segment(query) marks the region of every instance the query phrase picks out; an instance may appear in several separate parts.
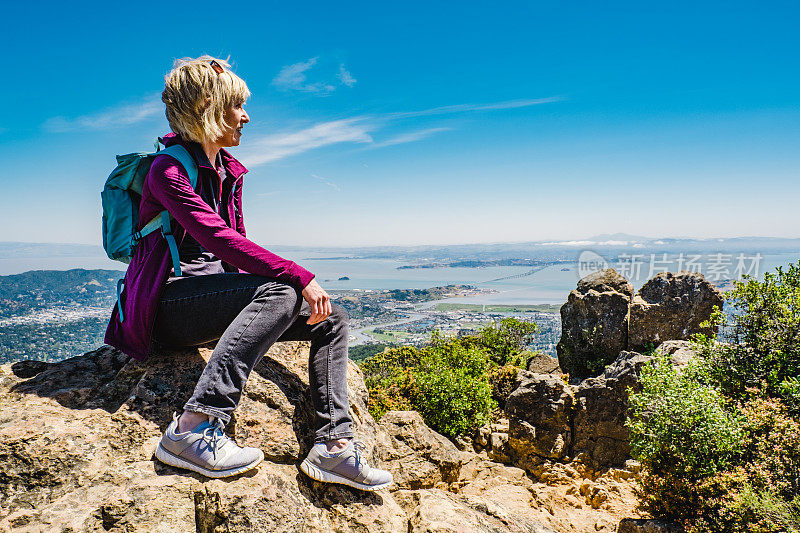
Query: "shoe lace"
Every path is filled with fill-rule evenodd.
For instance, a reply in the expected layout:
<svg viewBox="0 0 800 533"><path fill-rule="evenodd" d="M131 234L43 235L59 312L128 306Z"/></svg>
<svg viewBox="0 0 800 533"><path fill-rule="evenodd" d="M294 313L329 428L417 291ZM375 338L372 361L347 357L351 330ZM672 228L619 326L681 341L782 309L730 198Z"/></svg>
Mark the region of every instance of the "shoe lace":
<svg viewBox="0 0 800 533"><path fill-rule="evenodd" d="M227 437L224 433L224 423L218 418L212 417L210 420L210 425L203 430L203 438L209 442L209 446L215 459L216 459L216 449L224 444Z"/></svg>
<svg viewBox="0 0 800 533"><path fill-rule="evenodd" d="M354 439L353 443L354 451L356 466L360 467L362 460L362 454L365 454L367 450L366 445L362 442Z"/></svg>

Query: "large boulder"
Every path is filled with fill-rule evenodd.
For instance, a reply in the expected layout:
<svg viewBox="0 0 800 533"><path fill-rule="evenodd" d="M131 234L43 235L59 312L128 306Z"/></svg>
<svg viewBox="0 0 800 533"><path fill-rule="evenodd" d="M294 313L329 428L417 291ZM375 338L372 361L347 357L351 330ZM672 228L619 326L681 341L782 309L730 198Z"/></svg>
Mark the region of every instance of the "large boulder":
<svg viewBox="0 0 800 533"><path fill-rule="evenodd" d="M561 307L562 337L557 346L558 359L561 369L572 377L581 379L600 373L605 365L614 360L628 345L628 333L629 307L634 295L633 285L611 268L590 274L579 281L576 289L570 292L567 302Z"/></svg>
<svg viewBox="0 0 800 533"><path fill-rule="evenodd" d="M552 374L535 374L522 370L520 384L509 397L506 404L506 410L509 420L508 444L512 450L517 465L529 471L540 463L540 458L553 459L564 459L569 455L572 438L571 420L574 400L572 387L566 383L560 376Z"/></svg>
<svg viewBox="0 0 800 533"><path fill-rule="evenodd" d="M703 274L683 271L676 274L665 272L658 274L644 285L634 298L631 305L628 341L628 349L642 351L655 346L666 340L688 340L696 333L715 334L712 328L701 328L701 323L709 319L715 307L721 309L723 305L723 297L720 291L704 278Z"/></svg>
<svg viewBox="0 0 800 533"><path fill-rule="evenodd" d="M715 308L723 308L723 294L699 273L681 272L677 274L663 272L651 279L634 295L632 285L611 268L591 274L580 280L576 289L570 292L567 302L561 307L562 337L557 346L558 359L562 370L569 373L574 383L589 377L596 376L624 350L643 352L657 347L663 342L671 340L689 340L695 333L715 334L714 328L704 328L700 325L709 319Z"/></svg>
<svg viewBox="0 0 800 533"><path fill-rule="evenodd" d="M4 466L0 479L0 526L35 531L67 526L76 531L111 529L161 531L194 531L201 527L210 499L197 495L218 486L200 476L163 465L152 458L155 445L171 419L189 397L211 351L211 347L156 354L145 363L135 362L114 349L108 347L59 363L20 362L0 368L0 459ZM308 393L308 343L279 343L258 364L251 375L232 424L225 428L242 444L262 447L268 461L256 470L222 484L227 490L218 497L221 507L229 500L240 507L270 499L263 487L283 485L281 505L272 511L273 517L248 518L252 524L301 524L310 519L309 510L319 507L319 498L338 502L353 498L348 489L340 486L321 486L298 473L295 465L313 443L312 407ZM347 370L351 411L356 432L374 452L378 427L367 412L365 388L358 368L352 362ZM221 510L214 516L232 530L244 530L237 512ZM362 516L369 523L382 520L394 523L392 506L379 506L377 516ZM322 506L315 519L322 524L337 524L330 510ZM372 464L380 464L373 453Z"/></svg>
<svg viewBox="0 0 800 533"><path fill-rule="evenodd" d="M584 380L575 393L576 408L573 424L574 430L573 453L594 468L622 465L630 456L629 430L626 423L629 404L628 399L628 386L637 391L641 390L639 379L641 367L653 358L634 352L625 351L621 353L615 361L607 367L602 375Z"/></svg>

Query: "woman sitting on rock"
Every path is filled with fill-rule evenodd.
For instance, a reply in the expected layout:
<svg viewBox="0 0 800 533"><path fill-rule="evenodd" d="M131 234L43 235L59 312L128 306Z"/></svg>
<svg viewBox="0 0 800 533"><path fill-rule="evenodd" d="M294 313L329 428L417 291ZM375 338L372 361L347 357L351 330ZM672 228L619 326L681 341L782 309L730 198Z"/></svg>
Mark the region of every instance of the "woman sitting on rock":
<svg viewBox="0 0 800 533"><path fill-rule="evenodd" d="M243 107L250 93L244 81L232 72L226 61L206 56L180 60L166 77L162 97L172 132L162 139L166 146L181 144L193 158L199 171L195 189L185 168L170 155L156 156L144 184L140 207L140 226L166 209L174 219L173 234L178 244L181 276L175 276L167 240L157 231L140 240L128 269L120 302L124 318L122 322L115 306L104 341L141 360L150 354L152 339L166 346L183 347L218 341L191 397L166 429L155 454L159 461L211 477L231 476L255 468L265 457L260 449L239 446L222 431L238 403L251 370L275 341L311 340L309 367L310 387L315 413L315 444L301 466L304 473L319 481L340 483L371 491L390 485L391 473L369 467L361 456L361 445L353 440L347 392L348 316L341 307L333 303L309 271L247 240L242 213L242 183L246 168L222 148L238 146L249 117Z"/></svg>

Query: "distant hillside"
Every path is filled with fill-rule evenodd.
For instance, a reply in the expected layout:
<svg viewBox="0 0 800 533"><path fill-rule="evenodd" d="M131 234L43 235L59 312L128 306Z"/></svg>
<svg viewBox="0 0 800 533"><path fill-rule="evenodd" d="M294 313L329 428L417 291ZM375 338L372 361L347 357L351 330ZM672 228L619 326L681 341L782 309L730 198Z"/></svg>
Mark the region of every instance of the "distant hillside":
<svg viewBox="0 0 800 533"><path fill-rule="evenodd" d="M124 275L123 271L74 269L65 271L42 270L32 271L21 274L0 277L0 318L15 316L35 310L58 306L58 307L83 305L105 305L113 303L116 296L116 282Z"/></svg>
<svg viewBox="0 0 800 533"><path fill-rule="evenodd" d="M116 298L116 282L123 275L123 271L74 269L65 271L32 271L16 275L0 276L0 362L9 362L28 359L54 361L82 354L101 345L103 334Z"/></svg>
<svg viewBox="0 0 800 533"><path fill-rule="evenodd" d="M327 253L333 258L374 258L427 263L433 262L522 260L531 261L575 261L582 250L602 251L604 258L611 260L620 254L681 253L693 253L708 254L712 253L779 254L800 252L800 238L745 237L727 238L654 238L620 233L595 235L586 239L498 243L447 245L357 247L314 249L315 253ZM288 252L298 252L308 250L300 247L275 246L272 250L277 253Z"/></svg>
<svg viewBox="0 0 800 533"><path fill-rule="evenodd" d="M628 234L622 233L615 233L611 234L602 234L593 236L587 239L589 241L599 242L612 241L629 241L638 242L656 240L651 238L647 237Z"/></svg>

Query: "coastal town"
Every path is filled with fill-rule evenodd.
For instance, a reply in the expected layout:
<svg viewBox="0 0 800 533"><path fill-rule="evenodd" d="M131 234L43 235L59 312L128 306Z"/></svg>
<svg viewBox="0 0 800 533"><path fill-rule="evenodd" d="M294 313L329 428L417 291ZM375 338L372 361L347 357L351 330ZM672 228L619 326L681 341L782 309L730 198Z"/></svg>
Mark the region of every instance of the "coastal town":
<svg viewBox="0 0 800 533"><path fill-rule="evenodd" d="M115 298L116 280L121 273L101 270L74 270L70 271L36 271L13 276L5 276L0 296L0 333L3 339L0 349L0 362L11 362L24 359L37 359L51 362L82 354L102 345L104 332ZM350 345L355 354L366 349L371 353L392 345L421 345L428 342L434 329L451 336L467 334L508 316L537 323L538 331L531 349L553 355L560 335L560 322L557 305L486 305L461 303L461 299L491 294L492 290L466 285L447 285L422 289L391 289L383 290L361 289L330 291L332 300L344 307L350 316Z"/></svg>
<svg viewBox="0 0 800 533"><path fill-rule="evenodd" d="M331 291L333 300L343 306L351 317L350 346L357 346L367 344L396 345L422 345L429 342L432 331L437 330L445 336L459 336L473 332L491 323L510 317L537 324L538 331L531 349L555 356L555 347L562 332L557 305L493 305L462 303L458 299L488 294L494 291L467 285L450 285L428 289Z"/></svg>

